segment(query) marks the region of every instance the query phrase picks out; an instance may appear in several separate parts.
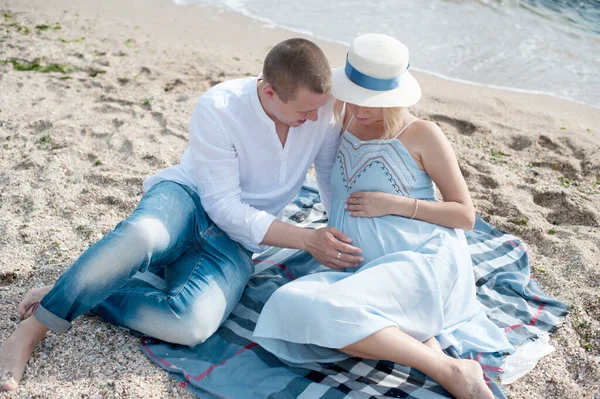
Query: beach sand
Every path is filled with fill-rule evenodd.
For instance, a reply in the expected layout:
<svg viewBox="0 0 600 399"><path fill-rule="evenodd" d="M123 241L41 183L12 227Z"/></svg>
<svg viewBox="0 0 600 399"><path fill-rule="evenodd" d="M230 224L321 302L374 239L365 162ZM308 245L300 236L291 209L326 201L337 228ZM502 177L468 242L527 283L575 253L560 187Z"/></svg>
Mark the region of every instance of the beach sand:
<svg viewBox="0 0 600 399"><path fill-rule="evenodd" d="M53 283L78 255L132 211L142 195L142 180L156 171L177 163L186 145L188 123L197 97L210 87L226 79L259 74L264 56L273 44L298 34L273 28L232 13L205 8L172 5L166 0L104 0L100 2L72 2L65 0L0 0L0 340L5 341L19 321L16 306L28 289ZM505 389L510 398L600 398L600 110L541 95L523 94L451 82L416 72L425 96L413 112L440 125L453 144L479 214L499 228L522 238L529 248L533 274L550 294L572 305L571 313L550 340L557 350L543 359L530 374ZM32 356L18 392L4 395L10 398L114 398L193 397L142 354L135 337L94 317L81 317L67 335L50 334ZM334 67L343 64L344 47L318 40Z"/></svg>

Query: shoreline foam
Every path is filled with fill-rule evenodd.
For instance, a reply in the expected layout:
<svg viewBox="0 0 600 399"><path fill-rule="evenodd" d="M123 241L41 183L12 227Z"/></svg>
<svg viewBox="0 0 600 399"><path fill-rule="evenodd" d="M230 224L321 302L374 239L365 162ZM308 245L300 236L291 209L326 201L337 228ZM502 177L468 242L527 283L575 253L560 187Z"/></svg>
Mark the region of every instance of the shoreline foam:
<svg viewBox="0 0 600 399"><path fill-rule="evenodd" d="M227 1L222 4L213 6L209 5L189 3L184 0L172 0L173 4L181 6L196 7L204 7L233 12L244 16L256 21L266 24L265 28L279 29L307 36L336 45L340 45L348 48L351 42L331 39L308 30L294 28L276 22L271 19L254 14L245 8ZM508 91L517 93L549 96L561 100L569 101L581 105L586 106L600 110L600 103L596 104L587 103L574 98L547 91L534 89L524 89L517 87L508 86L479 82L460 78L452 77L442 73L420 68L412 68L412 70L452 82L475 86Z"/></svg>

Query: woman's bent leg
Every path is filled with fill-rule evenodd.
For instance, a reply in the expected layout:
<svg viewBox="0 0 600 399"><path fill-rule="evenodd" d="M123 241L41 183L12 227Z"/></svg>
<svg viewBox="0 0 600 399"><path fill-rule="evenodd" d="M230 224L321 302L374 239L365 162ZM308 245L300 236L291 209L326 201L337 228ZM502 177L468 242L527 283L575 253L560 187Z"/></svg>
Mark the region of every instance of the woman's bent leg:
<svg viewBox="0 0 600 399"><path fill-rule="evenodd" d="M435 380L453 395L459 399L493 399L493 395L485 383L481 366L476 362L472 360L454 359L418 341L395 327L388 327L360 341L341 349L345 353L357 357L376 360L386 360L412 367L419 370Z"/></svg>

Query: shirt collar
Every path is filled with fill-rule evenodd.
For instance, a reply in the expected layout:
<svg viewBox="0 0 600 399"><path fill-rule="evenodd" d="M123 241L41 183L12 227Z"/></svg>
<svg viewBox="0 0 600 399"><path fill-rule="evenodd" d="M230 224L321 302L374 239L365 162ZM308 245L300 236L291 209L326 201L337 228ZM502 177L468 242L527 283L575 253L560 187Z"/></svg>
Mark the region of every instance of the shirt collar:
<svg viewBox="0 0 600 399"><path fill-rule="evenodd" d="M258 94L258 81L262 79L262 73L255 78L251 80L249 90L250 90L251 100L254 109L257 114L262 121L267 124L274 126L274 122L267 114L261 105L260 100Z"/></svg>

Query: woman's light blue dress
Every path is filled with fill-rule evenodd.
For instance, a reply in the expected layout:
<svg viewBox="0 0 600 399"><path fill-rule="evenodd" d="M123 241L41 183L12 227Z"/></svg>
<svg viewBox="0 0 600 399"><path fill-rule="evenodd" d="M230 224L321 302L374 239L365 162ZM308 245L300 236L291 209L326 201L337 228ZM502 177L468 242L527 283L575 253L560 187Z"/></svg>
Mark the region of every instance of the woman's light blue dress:
<svg viewBox="0 0 600 399"><path fill-rule="evenodd" d="M254 332L254 340L268 351L285 360L296 363L338 361L350 357L337 350L365 338L386 327L395 326L421 342L435 336L443 348L453 346L459 354L470 351L483 352L513 351L502 330L487 318L476 298L473 270L469 251L463 231L403 217L390 215L377 218L359 218L350 216L344 202L353 192L376 191L405 196L425 201L436 201L434 183L424 171L420 170L409 152L398 139L361 141L347 131L343 135L331 177L334 194L329 224L346 233L363 252L365 260L358 269L345 271L330 270L302 277L279 288L264 306Z"/></svg>

